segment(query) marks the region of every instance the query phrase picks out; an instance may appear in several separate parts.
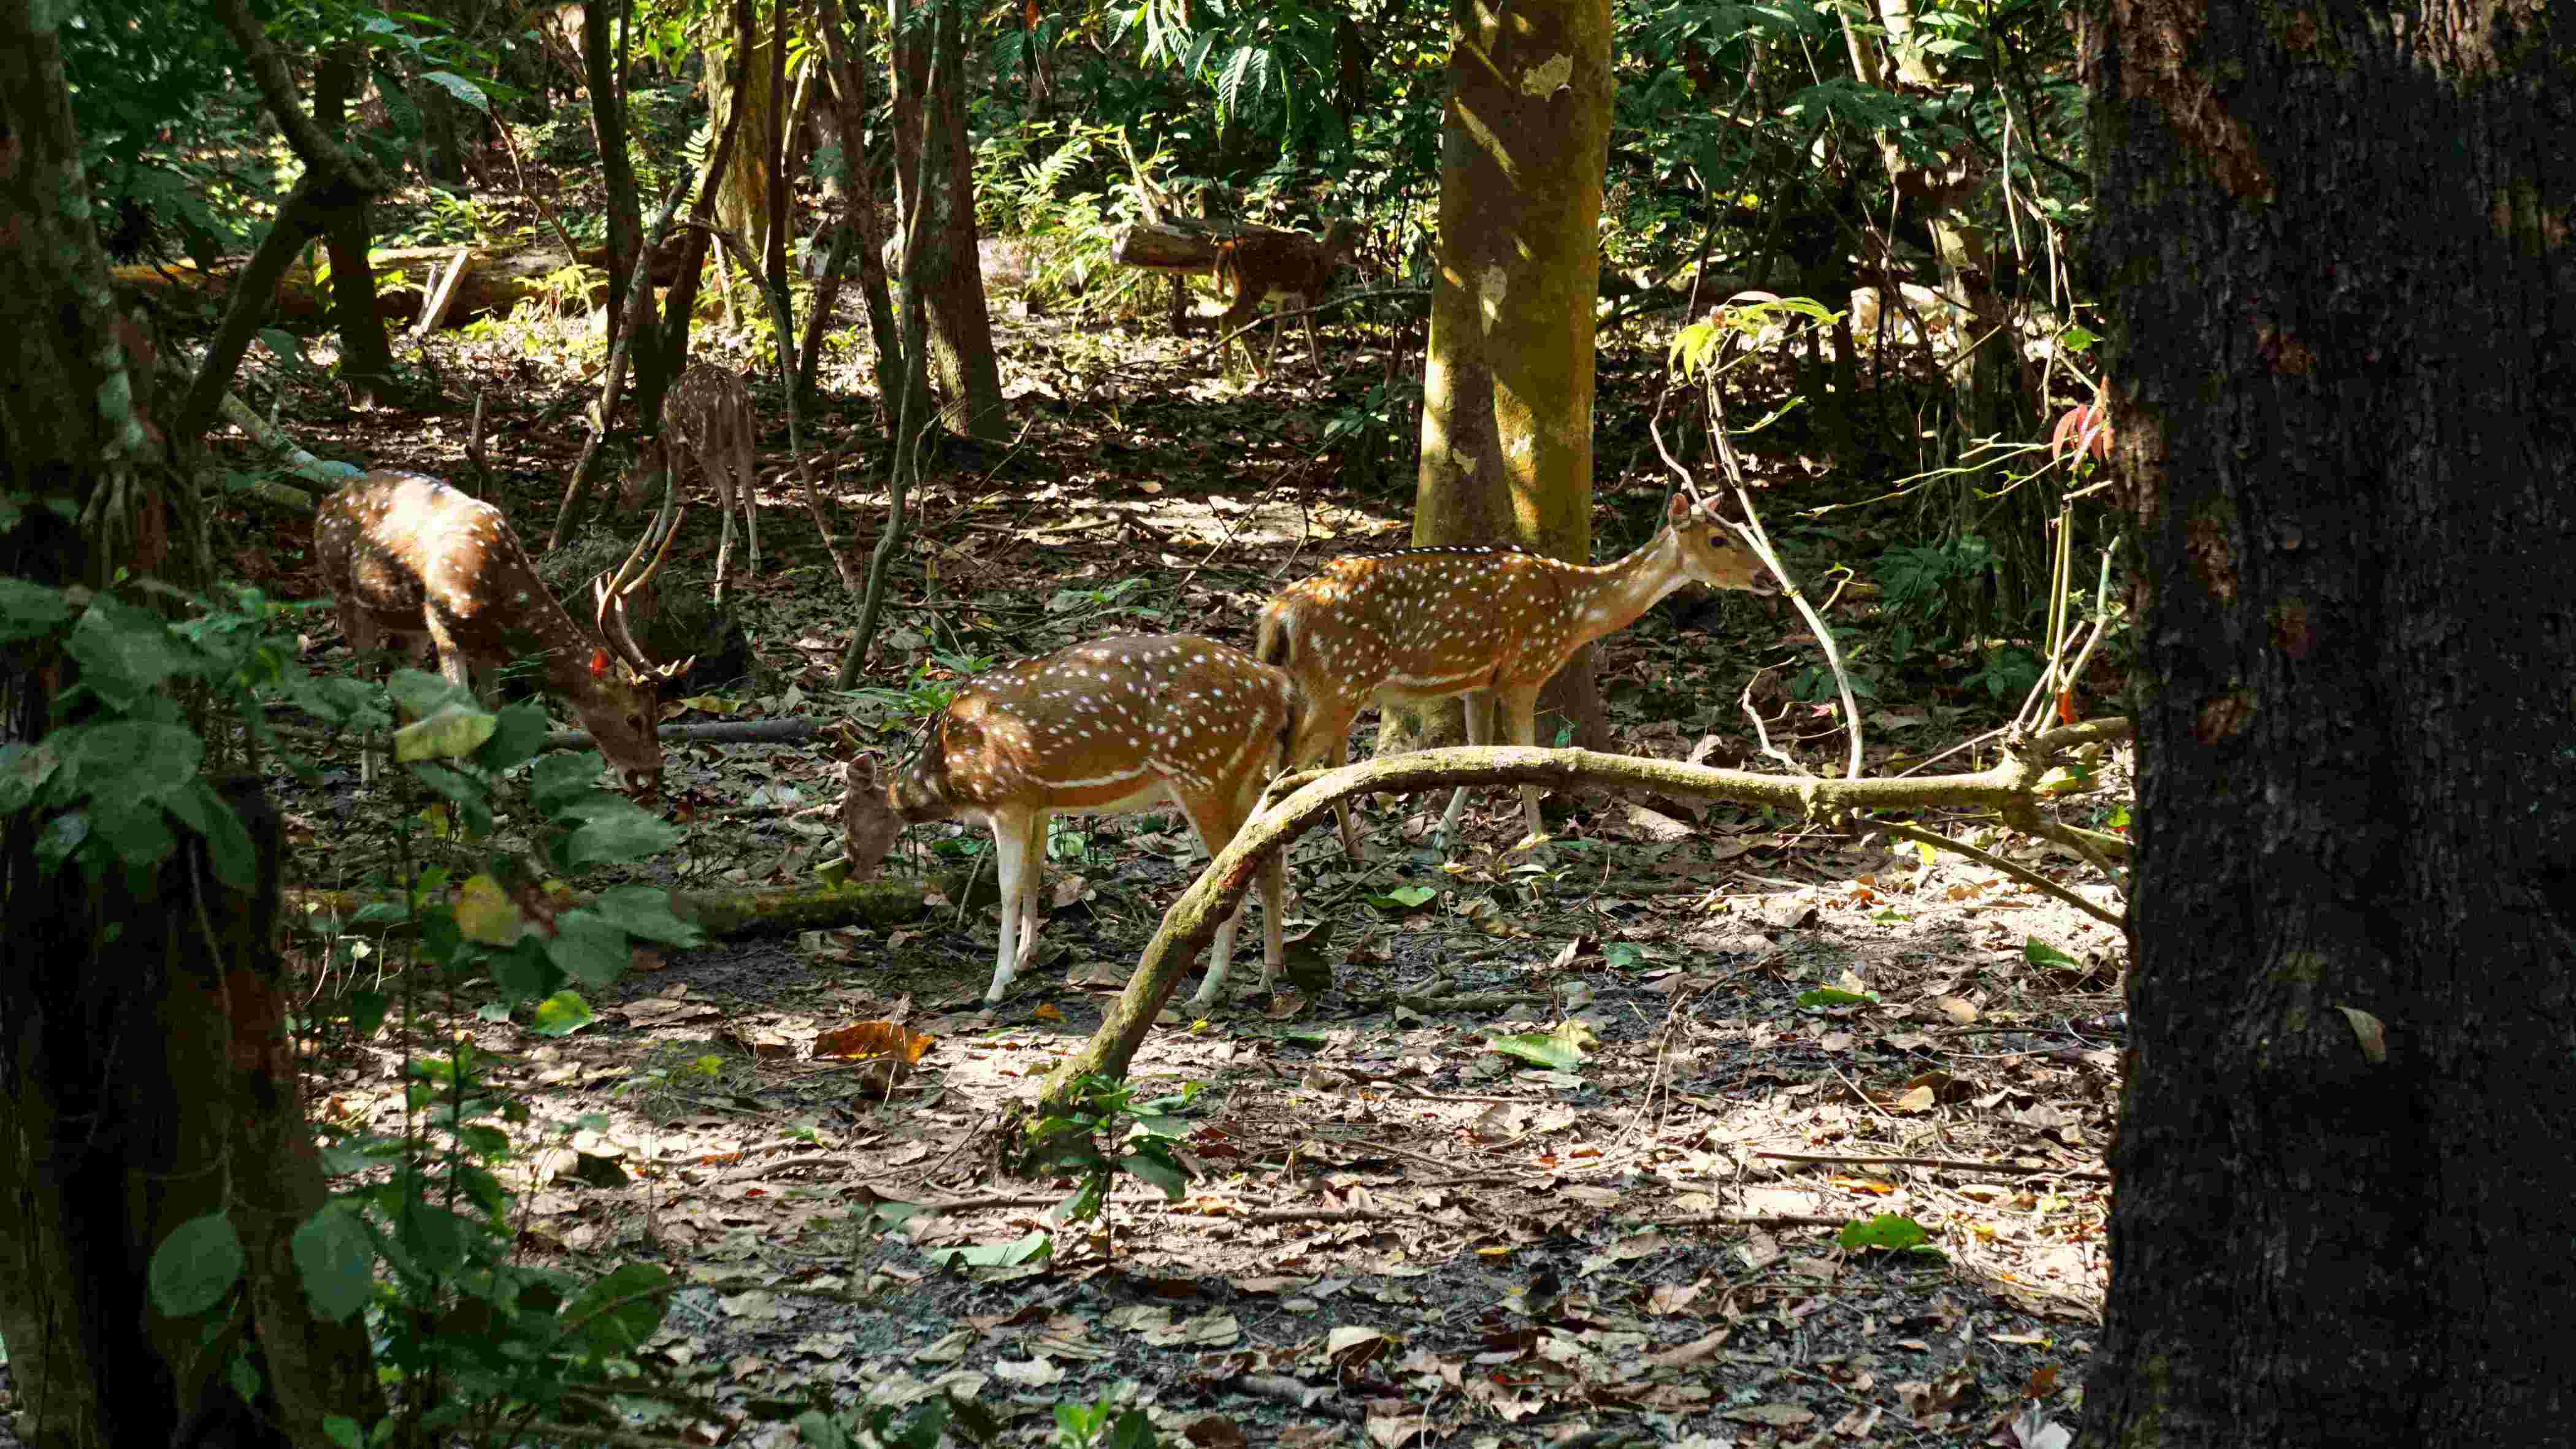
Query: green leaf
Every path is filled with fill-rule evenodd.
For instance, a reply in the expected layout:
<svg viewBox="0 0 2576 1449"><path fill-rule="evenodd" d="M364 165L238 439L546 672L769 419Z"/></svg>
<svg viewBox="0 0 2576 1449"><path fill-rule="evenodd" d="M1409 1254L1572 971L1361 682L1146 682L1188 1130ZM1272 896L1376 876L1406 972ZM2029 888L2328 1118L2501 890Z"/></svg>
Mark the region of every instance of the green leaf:
<svg viewBox="0 0 2576 1449"><path fill-rule="evenodd" d="M1488 1043L1488 1049L1499 1054L1519 1059L1548 1070L1569 1071L1580 1065L1581 1055L1570 1043L1553 1034L1515 1034L1493 1038Z"/></svg>
<svg viewBox="0 0 2576 1449"><path fill-rule="evenodd" d="M1837 1242L1842 1248L1899 1251L1921 1248L1930 1242L1930 1234L1919 1222L1901 1214L1883 1213L1866 1220L1848 1223L1838 1233Z"/></svg>
<svg viewBox="0 0 2576 1449"><path fill-rule="evenodd" d="M537 757L550 727L545 711L534 706L522 705L503 709L495 716L496 726L490 737L475 754L474 764L497 775Z"/></svg>
<svg viewBox="0 0 2576 1449"><path fill-rule="evenodd" d="M338 1449L366 1449L361 1428L355 1419L345 1415L327 1415L324 1424L326 1435Z"/></svg>
<svg viewBox="0 0 2576 1449"><path fill-rule="evenodd" d="M0 642L12 642L45 634L59 628L73 617L70 601L59 590L16 577L0 577Z"/></svg>
<svg viewBox="0 0 2576 1449"><path fill-rule="evenodd" d="M2079 963L2069 956L2034 937L2026 939L2024 950L2025 960L2031 964L2070 968L2078 967Z"/></svg>
<svg viewBox="0 0 2576 1449"><path fill-rule="evenodd" d="M163 802L173 815L206 842L208 856L219 882L236 891L250 891L256 882L258 855L239 814L205 776L199 775Z"/></svg>
<svg viewBox="0 0 2576 1449"><path fill-rule="evenodd" d="M490 101L483 89L464 77L445 70L423 72L421 79L439 86L457 101L477 111L489 115Z"/></svg>
<svg viewBox="0 0 2576 1449"><path fill-rule="evenodd" d="M1034 1231L1022 1238L1006 1244L972 1245L956 1248L929 1251L924 1255L936 1261L966 1266L999 1267L1015 1266L1051 1255L1051 1236L1043 1231Z"/></svg>
<svg viewBox="0 0 2576 1449"><path fill-rule="evenodd" d="M258 331L257 338L273 355L300 366L305 365L306 361L299 340L292 334L277 328L263 328Z"/></svg>
<svg viewBox="0 0 2576 1449"><path fill-rule="evenodd" d="M128 866L150 866L168 857L177 843L162 809L156 804L120 801L97 803L90 814L91 835Z"/></svg>
<svg viewBox="0 0 2576 1449"><path fill-rule="evenodd" d="M1365 897L1368 903L1390 910L1407 910L1418 909L1435 899L1438 893L1435 888L1419 886L1397 887L1381 895L1372 895Z"/></svg>
<svg viewBox="0 0 2576 1449"><path fill-rule="evenodd" d="M1799 994L1795 999L1797 1005L1807 1007L1822 1007L1870 1004L1873 998L1867 995L1837 988L1813 988Z"/></svg>
<svg viewBox="0 0 2576 1449"><path fill-rule="evenodd" d="M60 766L60 757L50 739L33 745L18 743L0 745L0 815L15 814L27 809L35 800L47 781L53 778Z"/></svg>
<svg viewBox="0 0 2576 1449"><path fill-rule="evenodd" d="M209 1311L219 1303L240 1278L247 1260L241 1243L229 1219L218 1211L191 1220L174 1229L155 1252L148 1269L149 1290L154 1306L170 1317L188 1317Z"/></svg>
<svg viewBox="0 0 2576 1449"><path fill-rule="evenodd" d="M1629 942L1605 942L1601 949L1605 964L1618 969L1632 969L1646 964L1648 959L1642 946Z"/></svg>
<svg viewBox="0 0 2576 1449"><path fill-rule="evenodd" d="M130 720L79 726L59 732L53 741L74 773L68 783L102 803L133 805L160 800L195 778L203 758L204 742L192 731L181 726Z"/></svg>
<svg viewBox="0 0 2576 1449"><path fill-rule="evenodd" d="M637 882L609 888L598 896L589 909L634 937L670 945L691 947L703 944L703 934L696 925L680 918L673 912L673 893L663 888Z"/></svg>
<svg viewBox="0 0 2576 1449"><path fill-rule="evenodd" d="M441 675L410 668L394 670L387 682L387 690L401 710L416 718L423 718L452 709L479 711L480 705L471 692L450 683Z"/></svg>
<svg viewBox="0 0 2576 1449"><path fill-rule="evenodd" d="M495 734L497 717L477 709L448 707L395 730L393 737L394 756L397 761L410 762L470 756Z"/></svg>
<svg viewBox="0 0 2576 1449"><path fill-rule="evenodd" d="M584 820L566 839L561 848L563 869L572 870L594 864L615 864L646 858L677 845L683 834L677 826L656 817L621 796L600 792L600 798L563 812Z"/></svg>
<svg viewBox="0 0 2576 1449"><path fill-rule="evenodd" d="M631 1263L590 1284L572 1303L565 1314L570 1321L582 1324L582 1332L601 1356L630 1352L638 1348L657 1331L665 1315L672 1279L666 1270L649 1264Z"/></svg>
<svg viewBox="0 0 2576 1449"><path fill-rule="evenodd" d="M157 691L171 676L192 670L199 663L199 654L175 636L160 616L103 594L94 598L72 630L65 648L82 666L82 683L124 708L132 708L141 696Z"/></svg>
<svg viewBox="0 0 2576 1449"><path fill-rule="evenodd" d="M564 978L561 969L553 964L539 939L530 934L508 950L490 953L486 959L493 980L507 998L515 1002L543 1000L561 988Z"/></svg>
<svg viewBox="0 0 2576 1449"><path fill-rule="evenodd" d="M573 753L548 754L538 759L531 773L530 784L535 803L549 813L557 813L565 802L586 792L596 792L597 781L604 767L604 761L596 750Z"/></svg>
<svg viewBox="0 0 2576 1449"><path fill-rule="evenodd" d="M595 987L612 985L631 964L627 935L614 924L589 911L576 908L555 918L556 934L545 941L548 958L576 982Z"/></svg>
<svg viewBox="0 0 2576 1449"><path fill-rule="evenodd" d="M1140 1153L1123 1157L1119 1165L1123 1170L1150 1185L1162 1190L1170 1200L1177 1201L1185 1194L1187 1178L1172 1161L1153 1155Z"/></svg>
<svg viewBox="0 0 2576 1449"><path fill-rule="evenodd" d="M539 1003L531 1029L542 1036L564 1036L586 1027L596 1019L584 1000L575 992L566 990L558 992Z"/></svg>
<svg viewBox="0 0 2576 1449"><path fill-rule="evenodd" d="M363 1222L344 1202L328 1204L297 1229L290 1240L291 1252L306 1291L317 1312L330 1322L345 1322L367 1304L374 1292L373 1271L375 1256L372 1239Z"/></svg>

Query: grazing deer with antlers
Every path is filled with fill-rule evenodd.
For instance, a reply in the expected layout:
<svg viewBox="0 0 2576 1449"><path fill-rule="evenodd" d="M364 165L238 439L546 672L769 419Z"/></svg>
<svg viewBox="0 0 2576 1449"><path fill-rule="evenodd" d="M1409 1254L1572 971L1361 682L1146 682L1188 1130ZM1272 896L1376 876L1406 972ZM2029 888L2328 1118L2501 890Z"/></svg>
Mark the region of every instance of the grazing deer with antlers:
<svg viewBox="0 0 2576 1449"><path fill-rule="evenodd" d="M534 652L551 691L567 700L631 792L648 798L658 788L663 760L656 732L656 685L685 673L690 661L657 668L637 645L627 623L628 601L658 572L678 524L675 509L666 507L623 566L593 581L597 638L584 633L541 582L530 559L498 509L429 476L393 470L363 473L324 500L316 512L315 543L320 570L352 649L364 655L384 639L437 649L441 674L459 688L471 688L470 665L498 665Z"/></svg>
<svg viewBox="0 0 2576 1449"><path fill-rule="evenodd" d="M1337 268L1356 259L1357 247L1364 233L1358 222L1346 219L1334 222L1321 240L1300 233L1267 231L1249 233L1216 242L1215 277L1232 302L1218 324L1220 339L1253 322L1265 300L1279 299L1284 307L1310 308L1326 297ZM1284 321L1273 321L1267 360L1255 360L1248 335L1234 337L1258 374L1266 379L1274 363ZM1314 365L1321 370L1320 350L1311 310L1302 317Z"/></svg>
<svg viewBox="0 0 2576 1449"><path fill-rule="evenodd" d="M725 597L735 533L735 512L739 507L747 539L749 571L756 576L761 568L757 527L755 443L758 419L743 381L731 371L703 362L689 367L667 392L663 408L663 437L691 457L714 491L723 514L712 599L720 605Z"/></svg>
<svg viewBox="0 0 2576 1449"><path fill-rule="evenodd" d="M1605 566L1583 566L1506 548L1426 548L1375 556L1344 556L1272 598L1260 616L1256 656L1291 673L1305 702L1304 722L1291 749L1291 768L1347 761L1350 724L1371 701L1421 701L1462 694L1469 743L1492 741L1487 706L1498 710L1510 744L1533 744L1537 693L1581 646L1624 628L1686 581L1769 594L1774 588L1755 555L1735 540L1717 518L1676 493L1664 525L1645 546ZM1349 808L1337 803L1336 814L1346 853L1355 861L1364 857ZM1441 818L1442 840L1453 841L1468 789L1458 788ZM1521 793L1531 836L1542 834L1538 787L1524 784Z"/></svg>
<svg viewBox="0 0 2576 1449"><path fill-rule="evenodd" d="M868 756L849 762L841 819L853 876L870 876L904 825L953 818L984 825L994 838L1002 903L996 966L985 1001L998 1002L1033 946L1046 819L1056 810L1125 814L1175 802L1211 856L1224 849L1255 809L1284 755L1299 713L1295 688L1286 675L1216 641L1186 634L1105 639L997 670L975 679L930 720L919 756L887 780ZM1265 993L1273 989L1282 959L1283 862L1276 854L1263 867ZM1218 930L1198 1005L1222 998L1241 908Z"/></svg>

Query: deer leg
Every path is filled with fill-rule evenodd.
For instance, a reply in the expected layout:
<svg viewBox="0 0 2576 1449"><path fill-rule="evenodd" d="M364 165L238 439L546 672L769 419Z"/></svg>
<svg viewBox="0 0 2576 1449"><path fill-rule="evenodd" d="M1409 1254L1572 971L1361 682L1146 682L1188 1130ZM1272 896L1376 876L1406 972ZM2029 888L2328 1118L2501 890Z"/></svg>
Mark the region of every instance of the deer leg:
<svg viewBox="0 0 2576 1449"><path fill-rule="evenodd" d="M1022 908L1026 899L1026 878L1034 863L1030 861L1028 818L1012 813L997 812L987 821L994 843L1001 902L1001 919L994 975L985 998L987 1006L1000 1002L1017 969L1021 958ZM1036 823L1043 829L1044 811L1035 812Z"/></svg>
<svg viewBox="0 0 2576 1449"><path fill-rule="evenodd" d="M735 475L738 501L743 514L750 571L755 578L759 575L761 560L757 528L756 497L757 470L750 437L746 435L740 442L737 452Z"/></svg>
<svg viewBox="0 0 2576 1449"><path fill-rule="evenodd" d="M1230 340L1241 347L1247 364L1259 374L1261 367L1247 333L1240 331L1258 316L1260 298L1247 292L1237 295L1218 322L1220 340L1220 364L1222 356L1222 340Z"/></svg>
<svg viewBox="0 0 2576 1449"><path fill-rule="evenodd" d="M1354 864L1363 863L1366 858L1350 802L1344 798L1333 803L1337 824L1347 857ZM1349 762L1348 723L1347 719L1333 748L1331 764L1336 770Z"/></svg>
<svg viewBox="0 0 2576 1449"><path fill-rule="evenodd" d="M1211 795L1185 791L1175 782L1167 786L1170 796L1190 820L1195 834L1211 859L1228 845L1240 823L1239 805L1229 810L1228 804ZM1230 969L1231 953L1245 904L1241 902L1218 928L1212 945L1206 975L1201 989L1193 998L1193 1004L1203 1006L1222 1000Z"/></svg>
<svg viewBox="0 0 2576 1449"><path fill-rule="evenodd" d="M1535 746L1535 706L1541 685L1515 685L1501 687L1496 694L1497 723L1510 733L1510 744ZM1540 809L1540 789L1535 784L1523 783L1520 789L1530 839L1534 841L1545 835Z"/></svg>
<svg viewBox="0 0 2576 1449"><path fill-rule="evenodd" d="M727 478L720 473L713 459L699 454L700 471L716 494L721 520L719 546L715 566L715 577L712 595L713 602L720 606L726 595L734 537L733 490Z"/></svg>
<svg viewBox="0 0 2576 1449"><path fill-rule="evenodd" d="M1309 342L1310 360L1315 370L1320 374L1323 370L1313 311L1308 310L1303 317L1304 329ZM1306 306L1309 299L1300 298L1301 307Z"/></svg>
<svg viewBox="0 0 2576 1449"><path fill-rule="evenodd" d="M1484 745L1491 742L1491 717L1488 710L1493 698L1491 690L1477 689L1468 692L1461 698L1467 744ZM1456 841L1458 826L1469 787L1460 785L1454 792L1440 823L1440 838L1444 852Z"/></svg>

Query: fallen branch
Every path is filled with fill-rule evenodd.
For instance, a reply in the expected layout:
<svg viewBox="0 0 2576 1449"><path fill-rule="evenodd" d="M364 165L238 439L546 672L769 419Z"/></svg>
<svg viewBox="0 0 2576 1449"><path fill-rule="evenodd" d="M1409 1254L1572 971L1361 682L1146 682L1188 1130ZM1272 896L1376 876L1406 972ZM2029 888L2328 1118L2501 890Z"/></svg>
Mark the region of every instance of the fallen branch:
<svg viewBox="0 0 2576 1449"><path fill-rule="evenodd" d="M2089 1181L2109 1182L2111 1175L2107 1171L2050 1167L2032 1167L1996 1162L1901 1156L1847 1156L1758 1151L1751 1154L1755 1158L1814 1165L1895 1165L1941 1170L1971 1171L2000 1176L2042 1175Z"/></svg>
<svg viewBox="0 0 2576 1449"><path fill-rule="evenodd" d="M1427 793L1469 785L1534 784L1561 792L1578 785L1646 786L1668 795L1770 806L1825 821L1858 811L1936 806L1982 807L2004 812L2026 806L2055 755L2085 743L2129 737L2129 721L2108 718L2033 735L2006 738L2001 762L1984 772L1950 777L1831 779L1766 775L1577 749L1481 746L1438 749L1283 777L1271 786L1270 799L1291 790L1246 824L1166 913L1130 981L1089 1041L1055 1067L1031 1113L1063 1112L1083 1078L1095 1074L1120 1079L1176 986L1238 907L1268 854L1289 846L1342 801L1368 792Z"/></svg>
<svg viewBox="0 0 2576 1449"><path fill-rule="evenodd" d="M665 744L793 743L811 740L822 733L825 722L808 717L750 721L729 721L658 725L656 737ZM594 743L589 733L581 730L550 731L543 740L545 749L575 749L591 747Z"/></svg>

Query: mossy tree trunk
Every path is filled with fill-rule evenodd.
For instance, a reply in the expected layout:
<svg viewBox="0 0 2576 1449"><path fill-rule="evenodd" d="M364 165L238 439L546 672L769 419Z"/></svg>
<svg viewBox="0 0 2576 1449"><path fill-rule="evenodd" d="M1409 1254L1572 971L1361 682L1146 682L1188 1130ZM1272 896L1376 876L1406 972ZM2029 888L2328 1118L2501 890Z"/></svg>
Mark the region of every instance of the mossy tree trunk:
<svg viewBox="0 0 2576 1449"><path fill-rule="evenodd" d="M1610 10L1606 0L1550 0L1505 9L1492 0L1457 0L1450 97L1444 119L1438 262L1432 304L1413 541L1418 545L1507 544L1578 562L1589 561L1594 379L1594 309L1599 279L1598 236L1613 95ZM1588 647L1572 660L1542 700L1548 712L1574 722L1576 744L1606 743ZM1462 738L1455 701L1424 711L1393 711L1381 724L1380 753ZM1554 739L1553 726L1541 724L1541 742Z"/></svg>
<svg viewBox="0 0 2576 1449"><path fill-rule="evenodd" d="M2144 563L2130 1049L2116 1142L2107 1321L2085 1391L2083 1444L2450 1448L2565 1442L2576 1388L2563 1362L2576 1217L2567 1104L2576 1089L2576 840L2576 361L2576 27L2562 11L2502 3L2289 9L2243 0L2181 6L2098 0L2088 16L2100 213L2093 240L2108 309L2116 473L2130 488Z"/></svg>
<svg viewBox="0 0 2576 1449"><path fill-rule="evenodd" d="M718 130L729 124L735 126L735 140L717 192L716 212L718 223L744 240L758 255L767 256L773 184L779 147L772 116L776 66L775 38L763 24L759 5L753 5L752 47L731 66L719 64L711 52L707 67L712 123ZM718 266L732 262L717 248ZM763 307L753 302L750 312L760 316ZM738 108L739 121L731 119Z"/></svg>

